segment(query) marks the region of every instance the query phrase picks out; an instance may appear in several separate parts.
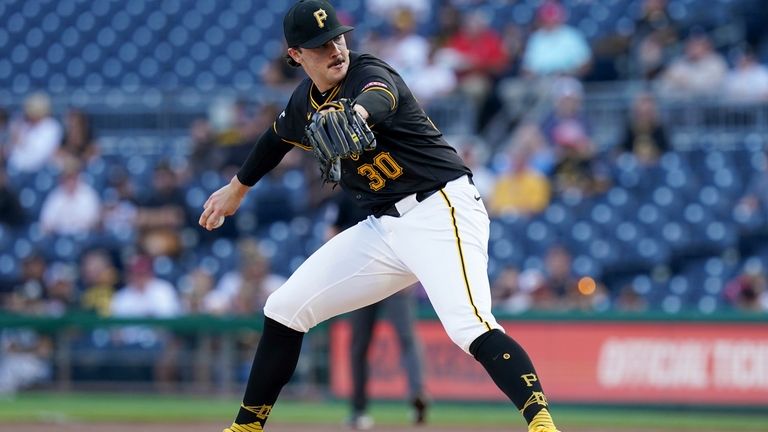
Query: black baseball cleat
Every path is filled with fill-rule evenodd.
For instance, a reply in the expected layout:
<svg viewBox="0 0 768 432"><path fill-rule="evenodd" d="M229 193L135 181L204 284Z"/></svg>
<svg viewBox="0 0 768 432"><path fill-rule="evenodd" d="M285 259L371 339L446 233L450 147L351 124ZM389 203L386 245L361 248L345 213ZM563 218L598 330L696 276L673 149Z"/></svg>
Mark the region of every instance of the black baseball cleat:
<svg viewBox="0 0 768 432"><path fill-rule="evenodd" d="M420 396L415 398L411 401L411 405L413 409L413 421L414 425L422 425L426 424L427 416L427 412L428 404L425 398Z"/></svg>

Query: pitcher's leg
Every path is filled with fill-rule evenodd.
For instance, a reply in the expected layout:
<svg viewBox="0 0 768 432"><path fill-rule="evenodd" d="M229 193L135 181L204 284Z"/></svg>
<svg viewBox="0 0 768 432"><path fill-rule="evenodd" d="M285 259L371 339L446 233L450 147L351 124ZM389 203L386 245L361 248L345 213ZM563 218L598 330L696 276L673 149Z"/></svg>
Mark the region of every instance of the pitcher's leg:
<svg viewBox="0 0 768 432"><path fill-rule="evenodd" d="M535 431L539 426L550 427L554 432L555 428L548 410L548 403L538 376L531 360L525 350L514 340L498 329L494 329L478 337L470 346L470 352L483 366L495 383L508 397L513 402L529 424L529 429Z"/></svg>
<svg viewBox="0 0 768 432"><path fill-rule="evenodd" d="M487 274L487 252L489 221L481 202L474 200L473 193L444 189L430 197L399 221L392 221L402 233L391 244L400 258L413 272L422 284L441 322L454 342L467 352L471 343L479 336L493 329L502 329L491 313L490 285ZM475 188L467 182L465 188Z"/></svg>
<svg viewBox="0 0 768 432"><path fill-rule="evenodd" d="M264 334L259 343L243 401L235 422L226 432L251 432L262 429L283 386L292 375L298 361L303 334L318 323L333 316L376 302L413 283L415 277L401 265L371 226L362 223L337 235L311 256L296 271L287 282L270 296L264 308L267 323ZM367 248L359 248L360 244L365 244Z"/></svg>
<svg viewBox="0 0 768 432"><path fill-rule="evenodd" d="M521 346L505 334L491 313L491 300L487 269L488 218L482 203L474 198L478 193L472 185L454 182L424 202L412 212L414 218L404 221L414 225L410 235L398 237L396 253L414 272L422 283L442 323L452 340L481 363L493 380L523 414L531 430L555 431L538 377L529 357ZM428 261L417 251L427 246L430 252Z"/></svg>
<svg viewBox="0 0 768 432"><path fill-rule="evenodd" d="M404 266L370 221L364 221L335 236L307 259L280 288L270 295L264 307L265 315L293 329L305 332L319 323L333 317L379 301L415 282L416 278L408 268Z"/></svg>
<svg viewBox="0 0 768 432"><path fill-rule="evenodd" d="M229 429L233 432L240 432L258 430L262 429L283 386L290 380L298 361L304 333L289 328L269 318L265 318L263 333L258 345L246 387L242 403L234 423Z"/></svg>

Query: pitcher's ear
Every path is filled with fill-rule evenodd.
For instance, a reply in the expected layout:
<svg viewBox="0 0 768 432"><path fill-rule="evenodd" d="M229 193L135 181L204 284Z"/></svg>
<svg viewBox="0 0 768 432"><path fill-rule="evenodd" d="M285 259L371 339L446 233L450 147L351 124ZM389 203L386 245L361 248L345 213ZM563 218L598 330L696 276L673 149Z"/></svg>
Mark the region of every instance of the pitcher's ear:
<svg viewBox="0 0 768 432"><path fill-rule="evenodd" d="M299 67L302 65L295 59L301 54L301 48L297 48L289 47L286 55L285 59L288 65L292 67Z"/></svg>

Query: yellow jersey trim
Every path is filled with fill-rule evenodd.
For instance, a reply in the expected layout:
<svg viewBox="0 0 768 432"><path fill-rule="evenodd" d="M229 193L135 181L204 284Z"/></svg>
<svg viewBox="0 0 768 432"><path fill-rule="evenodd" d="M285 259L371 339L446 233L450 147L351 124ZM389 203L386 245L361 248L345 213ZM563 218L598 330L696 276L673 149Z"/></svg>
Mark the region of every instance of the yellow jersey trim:
<svg viewBox="0 0 768 432"><path fill-rule="evenodd" d="M280 137L276 129L276 122L273 122L273 127L272 125L273 130L278 137L285 143L293 145L307 151L311 150L311 147L309 146L304 145L298 142L293 141Z"/></svg>
<svg viewBox="0 0 768 432"><path fill-rule="evenodd" d="M312 147L308 146L307 146L297 142L288 140L284 138L281 138L282 141L289 144L293 145L301 149L306 151L310 151Z"/></svg>
<svg viewBox="0 0 768 432"><path fill-rule="evenodd" d="M338 85L331 90L329 94L323 102L319 104L316 102L312 96L312 88L316 88L313 83L310 87L309 94L309 99L310 103L315 110L319 109L319 107L323 104L333 100L337 96L340 91L341 87L342 86Z"/></svg>

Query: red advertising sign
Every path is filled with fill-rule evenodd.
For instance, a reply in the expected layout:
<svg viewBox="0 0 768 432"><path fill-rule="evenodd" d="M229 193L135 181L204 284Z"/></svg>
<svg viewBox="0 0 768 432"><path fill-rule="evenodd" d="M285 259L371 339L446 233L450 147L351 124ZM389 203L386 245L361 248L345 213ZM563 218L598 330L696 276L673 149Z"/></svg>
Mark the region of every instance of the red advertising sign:
<svg viewBox="0 0 768 432"><path fill-rule="evenodd" d="M534 361L548 397L555 401L586 403L595 402L660 404L664 403L738 405L768 405L768 324L748 323L552 322L509 322L501 322L507 332L524 346ZM435 399L474 400L504 400L505 396L496 387L479 364L453 344L438 321L420 321L416 330L423 345L426 389ZM373 398L399 398L406 394L405 374L400 369L398 341L391 327L386 323L378 325L370 353L370 392ZM337 321L331 327L331 364L332 390L338 397L345 397L350 393L349 351L350 330L347 321Z"/></svg>

